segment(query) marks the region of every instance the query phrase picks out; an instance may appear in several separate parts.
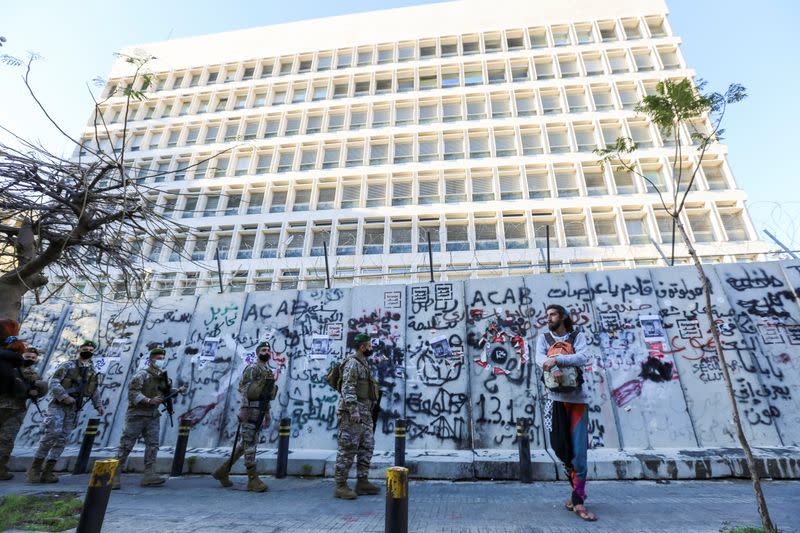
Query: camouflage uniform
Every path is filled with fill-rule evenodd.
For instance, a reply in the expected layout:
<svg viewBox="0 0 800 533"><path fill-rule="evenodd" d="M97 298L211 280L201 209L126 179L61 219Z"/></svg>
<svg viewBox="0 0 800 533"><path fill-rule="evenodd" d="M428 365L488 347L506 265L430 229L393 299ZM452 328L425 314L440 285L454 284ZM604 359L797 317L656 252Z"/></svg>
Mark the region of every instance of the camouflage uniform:
<svg viewBox="0 0 800 533"><path fill-rule="evenodd" d="M69 396L79 401L79 388L82 380L85 384L83 391L83 398L90 398L95 409L101 409L98 376L90 360L85 365L77 360L70 360L58 366L49 381L49 387L53 397L49 405L44 422L44 431L33 458L40 460L45 459L55 462L63 452L64 448L71 433L76 426L78 413L76 403L68 405L62 402Z"/></svg>
<svg viewBox="0 0 800 533"><path fill-rule="evenodd" d="M141 435L145 445L144 460L145 472L151 472L155 465L159 445L160 423L161 412L159 406L146 403L150 399L159 396L163 397L175 392L168 380L165 372L149 365L147 368L137 371L129 384L128 393L128 406L125 419L125 425L117 453L119 461L119 472L123 471L129 455L137 440Z"/></svg>
<svg viewBox="0 0 800 533"><path fill-rule="evenodd" d="M256 467L256 459L257 445L260 438L261 428L256 427L259 410L259 403L258 399L267 380L275 380L272 370L264 363L258 361L247 366L243 372L238 389L241 396L241 407L246 413L246 418L241 424L241 443L237 449L236 458L243 452L245 465L248 470ZM265 424L269 425L271 419L269 411L265 415ZM276 389L273 388L273 394L271 400L275 397Z"/></svg>
<svg viewBox="0 0 800 533"><path fill-rule="evenodd" d="M341 398L338 408L339 425L338 436L338 450L334 478L337 483L345 483L354 459L357 457L357 477L361 480L366 480L374 447L372 409L378 397L378 385L372 376L367 361L358 354L348 358L342 366ZM350 415L357 410L360 415L360 423L355 423L350 420Z"/></svg>
<svg viewBox="0 0 800 533"><path fill-rule="evenodd" d="M0 399L0 470L4 470L11 455L16 437L23 422L27 409L26 403L29 396L1 394ZM43 397L47 391L47 383L40 380L38 374L33 366L26 367L18 367L19 374L29 390L34 389L38 392L37 398Z"/></svg>

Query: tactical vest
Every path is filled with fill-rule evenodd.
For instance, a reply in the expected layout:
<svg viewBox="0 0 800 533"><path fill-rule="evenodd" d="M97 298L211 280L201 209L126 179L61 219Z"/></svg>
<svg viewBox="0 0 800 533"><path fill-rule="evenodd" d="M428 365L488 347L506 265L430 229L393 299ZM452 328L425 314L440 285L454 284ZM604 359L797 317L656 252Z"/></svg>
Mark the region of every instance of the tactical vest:
<svg viewBox="0 0 800 533"><path fill-rule="evenodd" d="M77 388L81 387L81 383L85 382L83 388L83 396L88 398L92 396L97 388L97 375L92 365L81 367L77 362L73 362L72 367L67 371L65 376L61 381L62 387L68 392L71 397L76 397L80 394ZM85 377L82 378L81 368L85 369ZM72 392L69 392L71 389L77 389Z"/></svg>
<svg viewBox="0 0 800 533"><path fill-rule="evenodd" d="M254 369L252 381L248 384L246 392L247 400L251 402L258 401L268 380L273 379L271 371L255 366ZM273 387L272 398L269 400L274 400L276 396L277 390Z"/></svg>
<svg viewBox="0 0 800 533"><path fill-rule="evenodd" d="M353 358L360 365L363 367L368 377L367 379L359 377L356 386L357 401L378 401L379 397L379 387L371 373L370 368L353 356Z"/></svg>
<svg viewBox="0 0 800 533"><path fill-rule="evenodd" d="M155 375L148 370L145 370L146 374L142 388L142 394L148 398L152 398L169 393L169 390L164 394L164 390L168 387L165 378L165 373L162 372L157 375Z"/></svg>

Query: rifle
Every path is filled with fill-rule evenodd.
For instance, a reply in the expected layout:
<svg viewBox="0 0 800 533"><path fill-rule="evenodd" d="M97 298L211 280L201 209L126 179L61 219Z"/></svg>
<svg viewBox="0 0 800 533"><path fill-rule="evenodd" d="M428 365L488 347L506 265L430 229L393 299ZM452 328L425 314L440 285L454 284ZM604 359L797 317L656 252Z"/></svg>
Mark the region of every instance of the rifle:
<svg viewBox="0 0 800 533"><path fill-rule="evenodd" d="M275 379L267 379L258 399L259 405L258 409L259 409L255 425L256 431L256 435L258 436L269 408L275 386ZM241 427L241 422L239 422L235 436L230 459L227 464L227 470L229 474L232 467L236 451L236 447L239 439Z"/></svg>
<svg viewBox="0 0 800 533"><path fill-rule="evenodd" d="M25 385L27 389L27 393L29 393L31 389L36 389L35 381L31 381L26 378L22 372L20 368L16 368L19 378ZM37 391L37 396L31 396L27 394L27 399L30 399L32 404L35 406L39 414L43 415L38 402L39 402L40 398L38 395L38 388Z"/></svg>
<svg viewBox="0 0 800 533"><path fill-rule="evenodd" d="M373 407L371 412L373 421L373 434L375 432L379 415L381 411L380 405L382 398L382 391L379 391L378 398Z"/></svg>
<svg viewBox="0 0 800 533"><path fill-rule="evenodd" d="M86 376L88 372L88 366L79 366L78 371L81 378L78 386L66 390L65 392L71 396L77 392L77 398L75 398L76 414L81 410L84 404L84 392L85 388L88 383Z"/></svg>
<svg viewBox="0 0 800 533"><path fill-rule="evenodd" d="M179 389L172 390L172 382L168 376L166 370L163 373L163 381L164 385L161 387L163 408L162 412L168 414L170 422L170 427L174 426L173 418L174 412L174 404L173 399L180 393Z"/></svg>

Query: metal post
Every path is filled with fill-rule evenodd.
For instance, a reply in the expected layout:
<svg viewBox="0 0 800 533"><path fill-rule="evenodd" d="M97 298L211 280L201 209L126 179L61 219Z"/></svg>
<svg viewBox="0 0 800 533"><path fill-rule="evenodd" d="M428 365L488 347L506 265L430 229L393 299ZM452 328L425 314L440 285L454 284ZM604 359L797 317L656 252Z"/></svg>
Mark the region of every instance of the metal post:
<svg viewBox="0 0 800 533"><path fill-rule="evenodd" d="M327 243L323 240L324 256L325 264L326 284L326 288L329 289L331 288L329 270L328 254L327 247Z"/></svg>
<svg viewBox="0 0 800 533"><path fill-rule="evenodd" d="M217 264L217 269L219 288L219 292L221 295L224 291L222 278L221 267L221 262L219 256L219 250L215 248L215 257Z"/></svg>
<svg viewBox="0 0 800 533"><path fill-rule="evenodd" d="M517 434L519 455L520 481L523 483L533 483L533 476L531 460L530 445L528 429L528 424L526 419L520 419L517 425Z"/></svg>
<svg viewBox="0 0 800 533"><path fill-rule="evenodd" d="M80 519L75 533L100 533L112 488L113 481L119 461L115 458L95 461L84 501Z"/></svg>
<svg viewBox="0 0 800 533"><path fill-rule="evenodd" d="M548 224L546 227L546 272L549 273L551 272L550 249L550 227Z"/></svg>
<svg viewBox="0 0 800 533"><path fill-rule="evenodd" d="M99 428L100 418L91 418L87 425L82 443L73 471L73 475L78 475L86 473L90 457L93 444Z"/></svg>
<svg viewBox="0 0 800 533"><path fill-rule="evenodd" d="M430 231L426 231L427 236L428 252L429 258L430 280L430 282L434 282L433 262L432 249L431 244Z"/></svg>
<svg viewBox="0 0 800 533"><path fill-rule="evenodd" d="M676 219L677 218L673 217L672 237L671 250L671 261L670 266L674 266L675 262L675 247L676 225Z"/></svg>
<svg viewBox="0 0 800 533"><path fill-rule="evenodd" d="M793 252L786 246L774 235L768 230L764 229L764 233L769 237L791 257L796 260L798 259L798 256Z"/></svg>
<svg viewBox="0 0 800 533"><path fill-rule="evenodd" d="M178 437L176 443L172 465L170 475L174 477L182 476L182 474L185 458L189 435L191 428L189 422L181 420L179 427Z"/></svg>
<svg viewBox="0 0 800 533"><path fill-rule="evenodd" d="M395 443L394 466L404 467L405 465L406 432L406 419L398 419L395 423Z"/></svg>
<svg viewBox="0 0 800 533"><path fill-rule="evenodd" d="M279 439L277 457L276 478L283 478L287 477L290 432L291 424L291 418L282 418L280 422L279 433Z"/></svg>
<svg viewBox="0 0 800 533"><path fill-rule="evenodd" d="M408 468L396 466L386 469L387 486L386 491L385 522L385 533L408 533Z"/></svg>

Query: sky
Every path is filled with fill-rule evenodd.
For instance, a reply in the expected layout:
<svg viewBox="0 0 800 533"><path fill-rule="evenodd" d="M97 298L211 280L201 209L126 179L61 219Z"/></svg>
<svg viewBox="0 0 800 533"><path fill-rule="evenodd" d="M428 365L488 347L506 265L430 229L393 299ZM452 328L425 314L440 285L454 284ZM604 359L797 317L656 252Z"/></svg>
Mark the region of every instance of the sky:
<svg viewBox="0 0 800 533"><path fill-rule="evenodd" d="M739 187L748 193L750 211L757 230L769 229L793 249L800 249L800 173L795 166L795 126L800 123L800 106L790 103L797 99L792 88L800 86L795 32L800 22L800 11L793 0L764 0L758 3L742 0L667 0L673 32L683 39L682 49L688 65L709 82L709 88L722 91L733 81L746 86L749 98L729 110L724 124L729 160ZM18 0L4 4L0 21L0 35L7 39L0 52L20 57L33 50L44 58L35 64L30 78L38 96L54 118L71 134L78 134L88 118L92 103L87 86L97 76L105 78L110 69L115 51L131 45L349 13L431 3L423 0L294 0L290 2L270 0L177 0L161 1L79 0L71 3L60 0ZM0 124L28 139L38 139L51 149L60 150L66 145L34 105L21 80L22 69L0 64ZM486 0L487 9L491 9L491 0Z"/></svg>

